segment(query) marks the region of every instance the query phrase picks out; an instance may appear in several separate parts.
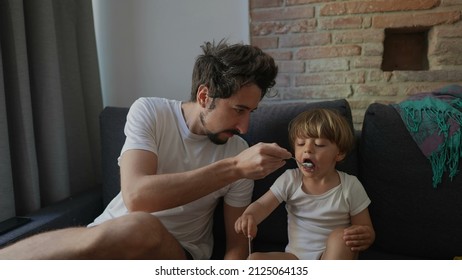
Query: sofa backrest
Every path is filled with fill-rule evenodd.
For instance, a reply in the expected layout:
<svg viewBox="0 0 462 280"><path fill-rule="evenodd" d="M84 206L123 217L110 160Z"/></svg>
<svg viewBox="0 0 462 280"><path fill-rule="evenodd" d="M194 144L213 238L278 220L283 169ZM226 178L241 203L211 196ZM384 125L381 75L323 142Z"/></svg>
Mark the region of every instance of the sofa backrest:
<svg viewBox="0 0 462 280"><path fill-rule="evenodd" d="M462 254L462 242L460 238L462 234L462 170L459 166L459 173L451 182L446 173L443 177L443 182L435 188L432 185L432 169L429 161L420 150L407 130L400 116L392 106L375 103L370 105L365 114L360 145L360 178L372 202L369 209L374 227L376 231L376 240L372 248L395 255L409 256L416 259L451 259Z"/></svg>
<svg viewBox="0 0 462 280"><path fill-rule="evenodd" d="M101 143L102 149L102 171L103 183L102 181L103 206L106 207L109 203L120 191L120 172L118 164L118 158L125 140L124 128L129 108L115 107L107 107L100 114Z"/></svg>

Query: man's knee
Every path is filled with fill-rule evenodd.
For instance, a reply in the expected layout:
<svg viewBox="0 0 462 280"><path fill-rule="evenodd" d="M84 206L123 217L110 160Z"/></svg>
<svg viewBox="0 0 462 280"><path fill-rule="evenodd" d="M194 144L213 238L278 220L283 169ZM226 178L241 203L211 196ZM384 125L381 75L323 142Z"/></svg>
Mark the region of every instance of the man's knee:
<svg viewBox="0 0 462 280"><path fill-rule="evenodd" d="M121 248L121 250L128 254L125 258L137 258L161 246L164 235L167 231L158 218L148 213L140 212L134 212L123 216L110 220L95 227L95 230L100 230L101 236L106 242L110 242L114 246L113 249Z"/></svg>
<svg viewBox="0 0 462 280"><path fill-rule="evenodd" d="M159 219L151 214L144 212L132 212L128 214L120 217L118 222L123 223L128 227L136 229L151 228L156 228L161 226L163 227L162 223L159 220Z"/></svg>
<svg viewBox="0 0 462 280"><path fill-rule="evenodd" d="M142 246L150 246L148 247L156 246L160 243L162 239L162 235L166 232L165 228L158 218L148 213L142 212L134 212L125 216L118 222L124 229L127 238L133 242L137 243L141 243Z"/></svg>

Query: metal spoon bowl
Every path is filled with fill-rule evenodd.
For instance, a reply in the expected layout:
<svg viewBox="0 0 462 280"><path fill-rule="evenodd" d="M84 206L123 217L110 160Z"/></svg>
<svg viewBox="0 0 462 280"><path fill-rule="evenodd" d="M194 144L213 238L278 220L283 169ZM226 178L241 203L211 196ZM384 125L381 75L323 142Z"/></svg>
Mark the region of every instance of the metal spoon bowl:
<svg viewBox="0 0 462 280"><path fill-rule="evenodd" d="M298 161L295 157L290 157L293 159L298 163L296 164L298 164L306 168L311 168L313 167L313 163L309 162L302 163Z"/></svg>

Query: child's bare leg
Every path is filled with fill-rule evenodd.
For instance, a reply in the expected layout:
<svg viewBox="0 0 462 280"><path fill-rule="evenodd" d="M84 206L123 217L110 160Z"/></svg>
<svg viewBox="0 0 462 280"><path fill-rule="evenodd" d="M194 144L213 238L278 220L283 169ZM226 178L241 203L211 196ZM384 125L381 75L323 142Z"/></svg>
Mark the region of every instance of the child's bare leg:
<svg viewBox="0 0 462 280"><path fill-rule="evenodd" d="M298 258L294 255L290 253L282 252L257 252L251 254L248 259L251 260L298 260Z"/></svg>
<svg viewBox="0 0 462 280"><path fill-rule="evenodd" d="M322 254L321 259L326 260L352 260L358 258L358 253L351 251L350 247L346 246L345 242L343 239L343 228L339 228L331 232L326 243L326 251Z"/></svg>

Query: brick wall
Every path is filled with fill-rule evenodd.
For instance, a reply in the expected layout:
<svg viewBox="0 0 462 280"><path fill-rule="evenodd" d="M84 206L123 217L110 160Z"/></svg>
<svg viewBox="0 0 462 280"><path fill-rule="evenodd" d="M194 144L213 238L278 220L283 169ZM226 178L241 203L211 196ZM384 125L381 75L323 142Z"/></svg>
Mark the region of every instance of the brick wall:
<svg viewBox="0 0 462 280"><path fill-rule="evenodd" d="M385 103L399 102L413 93L432 90L447 84L462 84L462 0L353 0L349 1L321 0L249 0L250 16L251 43L261 48L272 55L278 63L279 71L276 88L278 93L274 98L266 98L264 102L314 101L347 98L352 108L355 127L360 129L365 111L368 105L374 102ZM385 71L381 70L384 49L385 31L389 28L423 28L427 30L428 44L426 54L428 61L428 68L424 70L403 70Z"/></svg>

